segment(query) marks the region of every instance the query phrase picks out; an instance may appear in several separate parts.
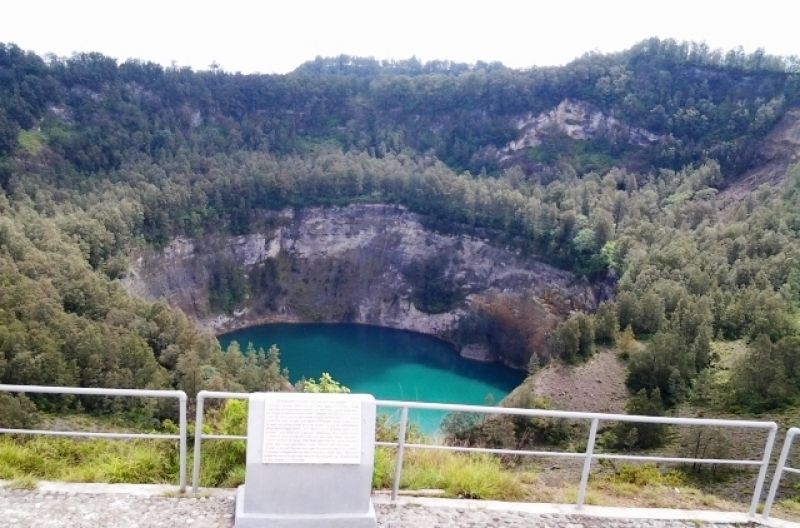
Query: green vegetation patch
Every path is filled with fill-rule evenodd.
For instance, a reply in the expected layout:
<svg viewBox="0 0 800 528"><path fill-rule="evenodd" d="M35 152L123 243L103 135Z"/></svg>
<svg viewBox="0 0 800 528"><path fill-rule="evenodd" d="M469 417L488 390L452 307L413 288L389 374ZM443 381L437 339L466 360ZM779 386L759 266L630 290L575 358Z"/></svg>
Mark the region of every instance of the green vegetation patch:
<svg viewBox="0 0 800 528"><path fill-rule="evenodd" d="M39 131L31 130L20 130L17 137L17 142L19 146L23 151L32 156L36 156L41 152L45 138L43 134Z"/></svg>
<svg viewBox="0 0 800 528"><path fill-rule="evenodd" d="M605 479L616 484L628 484L638 486L680 486L685 484L685 479L682 474L676 471L663 471L653 464L622 464L610 475Z"/></svg>
<svg viewBox="0 0 800 528"><path fill-rule="evenodd" d="M172 442L156 441L143 441L75 440L71 439L35 437L29 438L14 438L5 436L0 439L0 479L8 480L31 479L78 482L139 483L168 483L177 482L178 468L177 446L167 446Z"/></svg>
<svg viewBox="0 0 800 528"><path fill-rule="evenodd" d="M245 301L248 291L248 285L243 268L229 259L221 259L211 265L209 272L208 295L210 305L213 310L230 314Z"/></svg>
<svg viewBox="0 0 800 528"><path fill-rule="evenodd" d="M406 489L443 489L447 496L462 498L505 500L518 500L524 496L522 483L514 473L504 470L498 459L487 455L469 455L433 450L416 450L406 455L401 481L401 486Z"/></svg>

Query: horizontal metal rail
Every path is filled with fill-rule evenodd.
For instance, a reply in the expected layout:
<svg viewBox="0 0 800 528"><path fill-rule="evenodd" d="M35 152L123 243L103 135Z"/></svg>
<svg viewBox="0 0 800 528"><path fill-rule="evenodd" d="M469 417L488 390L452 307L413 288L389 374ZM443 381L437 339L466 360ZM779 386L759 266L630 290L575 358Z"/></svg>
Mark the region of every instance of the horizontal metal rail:
<svg viewBox="0 0 800 528"><path fill-rule="evenodd" d="M79 437L109 439L156 439L160 440L171 439L180 439L180 434L140 433L93 432L71 431L38 430L34 429L14 429L0 428L0 433L10 434L27 435L57 436L62 437Z"/></svg>
<svg viewBox="0 0 800 528"><path fill-rule="evenodd" d="M495 448L485 448L436 444L424 444L406 443L406 447L414 449L439 450L457 452L480 453L504 455L538 456L545 457L578 458L584 458L586 454L580 453L556 451L543 451ZM376 442L376 445L395 447L397 446L397 442Z"/></svg>
<svg viewBox="0 0 800 528"><path fill-rule="evenodd" d="M795 427L788 430L775 471L763 510L763 515L764 519L768 519L772 507L777 494L780 482L784 473L800 474L800 469L786 466L787 460L792 448L794 440L800 433L800 428Z"/></svg>
<svg viewBox="0 0 800 528"><path fill-rule="evenodd" d="M401 408L485 414L520 415L521 416L583 420L599 419L603 421L646 423L680 425L711 426L768 429L773 422L723 419L653 416L567 411L486 406L389 400L376 400L376 404L381 407Z"/></svg>
<svg viewBox="0 0 800 528"><path fill-rule="evenodd" d="M593 454L593 459L620 460L640 461L651 462L684 463L698 464L696 463L715 464L742 465L761 466L762 460L717 459L711 458L673 457L612 454Z"/></svg>
<svg viewBox="0 0 800 528"><path fill-rule="evenodd" d="M245 440L248 438L243 435L223 435L209 434L207 435L202 435L202 440Z"/></svg>
<svg viewBox="0 0 800 528"><path fill-rule="evenodd" d="M27 393L74 395L83 395L133 397L145 398L149 397L162 398L173 398L187 400L187 396L183 391L169 390L132 389L116 388L95 388L48 386L24 385L14 385L0 384L0 392Z"/></svg>
<svg viewBox="0 0 800 528"><path fill-rule="evenodd" d="M136 439L179 440L179 486L181 494L186 490L187 420L187 396L184 391L170 390L118 389L23 385L10 385L0 384L0 392L13 393L21 393L126 397L172 399L178 400L179 410L179 434L107 432L69 431L26 429L0 428L0 433L11 434L42 435L48 436L114 439Z"/></svg>
<svg viewBox="0 0 800 528"><path fill-rule="evenodd" d="M755 515L762 491L777 430L777 423L743 420L627 415L621 414L588 413L539 409L529 409L388 400L376 400L377 406L398 409L400 413L397 442L376 441L375 445L397 449L396 462L391 499L396 499L399 489L405 448L520 456L553 457L580 459L583 465L576 503L579 509L583 506L592 462L596 460L624 460L654 462L758 466L759 470L749 510L751 516ZM506 449L410 443L405 443L409 409L473 413L480 414L554 418L589 421L590 427L586 450L582 452ZM596 437L600 422L617 422L712 427L759 429L768 432L762 457L756 460L710 459L691 457L674 457L594 453ZM246 436L202 434L204 406L205 399L248 399L250 395L245 393L202 391L198 395L195 434L192 486L194 493L198 490L201 459L201 440L246 440Z"/></svg>

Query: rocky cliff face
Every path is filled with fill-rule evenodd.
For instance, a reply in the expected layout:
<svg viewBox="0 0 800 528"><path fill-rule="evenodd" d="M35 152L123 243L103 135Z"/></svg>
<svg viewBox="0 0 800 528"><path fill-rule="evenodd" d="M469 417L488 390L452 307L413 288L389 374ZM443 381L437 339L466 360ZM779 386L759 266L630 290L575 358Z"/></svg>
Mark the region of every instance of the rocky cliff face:
<svg viewBox="0 0 800 528"><path fill-rule="evenodd" d="M575 101L566 98L555 108L537 115L529 114L517 119L518 138L507 145L501 152L506 156L523 149L540 145L545 137L560 134L575 140L588 140L599 134L616 135L632 145L645 146L655 143L663 138L644 129L627 125L613 117L604 114L584 101Z"/></svg>
<svg viewBox="0 0 800 528"><path fill-rule="evenodd" d="M200 327L219 333L259 323L312 321L365 323L432 334L455 343L466 357L481 360L501 360L515 367L526 367L528 358L544 345L547 334L570 310L595 308L599 294L589 283L566 272L476 236L445 234L424 227L421 217L395 205L354 205L345 207L293 209L267 214L263 230L242 236L220 236L197 239L177 238L162 250L147 250L134 256L132 269L126 284L131 291L150 299L162 298L186 312ZM215 313L208 299L212 272L222 264L238 271L247 282L247 296L230 314Z"/></svg>

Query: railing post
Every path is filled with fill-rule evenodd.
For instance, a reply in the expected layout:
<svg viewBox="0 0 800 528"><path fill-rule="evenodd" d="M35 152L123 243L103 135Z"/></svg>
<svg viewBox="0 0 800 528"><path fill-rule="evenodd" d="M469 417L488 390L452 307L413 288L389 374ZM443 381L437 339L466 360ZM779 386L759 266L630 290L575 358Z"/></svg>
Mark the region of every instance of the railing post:
<svg viewBox="0 0 800 528"><path fill-rule="evenodd" d="M201 451L202 435L204 412L204 407L205 391L201 391L197 394L196 401L196 412L194 436L194 450L193 459L192 482L192 493L198 493L200 474Z"/></svg>
<svg viewBox="0 0 800 528"><path fill-rule="evenodd" d="M391 500L395 502L399 490L403 459L406 433L408 416L408 407L402 407L400 422L398 430L398 440L396 458L395 471L391 496Z"/></svg>
<svg viewBox="0 0 800 528"><path fill-rule="evenodd" d="M765 447L761 465L757 479L752 500L748 513L751 517L755 516L762 492L772 452L777 431L777 424L773 422L770 429Z"/></svg>
<svg viewBox="0 0 800 528"><path fill-rule="evenodd" d="M185 493L186 489L187 442L187 396L184 392L180 392L179 397L179 483L180 493Z"/></svg>
<svg viewBox="0 0 800 528"><path fill-rule="evenodd" d="M584 504L586 491L593 454L597 431L599 423L599 418L594 418L591 423L589 435L587 442L586 453L583 465L581 479L578 491L576 504L578 509L582 509Z"/></svg>
<svg viewBox="0 0 800 528"><path fill-rule="evenodd" d="M783 446L768 494L763 511L763 515L764 521L768 519L777 492L793 441L794 437L800 430L800 429L791 428L788 432Z"/></svg>

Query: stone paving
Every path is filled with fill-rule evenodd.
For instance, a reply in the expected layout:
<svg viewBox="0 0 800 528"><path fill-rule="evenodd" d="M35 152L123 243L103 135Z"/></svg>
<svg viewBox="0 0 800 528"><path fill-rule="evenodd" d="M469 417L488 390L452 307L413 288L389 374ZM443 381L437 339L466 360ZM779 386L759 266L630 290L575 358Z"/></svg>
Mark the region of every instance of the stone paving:
<svg viewBox="0 0 800 528"><path fill-rule="evenodd" d="M234 503L232 494L195 498L178 498L160 495L144 496L114 493L79 493L59 491L37 491L0 489L0 527L29 528L151 528L165 527L228 528L233 527L233 511ZM655 528L725 528L750 525L717 524L692 521L641 520L598 518L576 515L538 514L527 512L490 510L475 508L444 507L413 504L386 504L381 501L376 506L379 527L391 528L497 527L508 528L536 527L547 528L632 528L636 527Z"/></svg>

